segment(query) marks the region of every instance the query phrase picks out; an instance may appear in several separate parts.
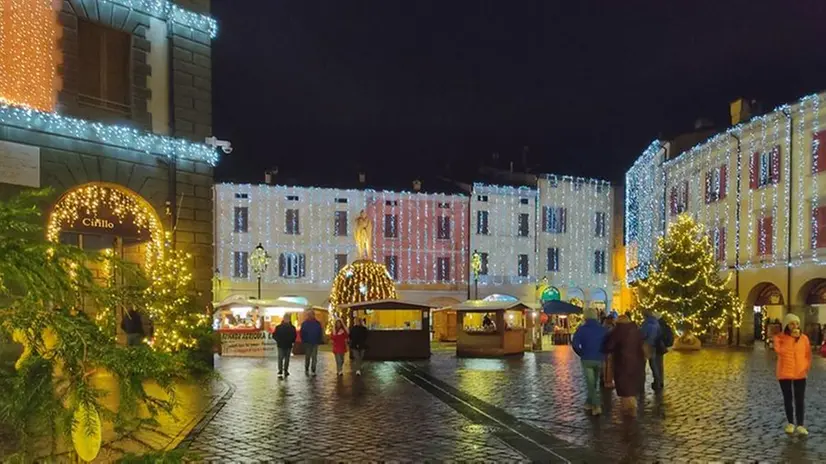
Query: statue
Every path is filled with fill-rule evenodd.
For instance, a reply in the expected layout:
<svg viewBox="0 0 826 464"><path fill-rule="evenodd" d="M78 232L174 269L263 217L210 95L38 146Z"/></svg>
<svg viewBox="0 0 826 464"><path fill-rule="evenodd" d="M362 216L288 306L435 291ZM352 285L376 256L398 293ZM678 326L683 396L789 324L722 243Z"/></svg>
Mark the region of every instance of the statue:
<svg viewBox="0 0 826 464"><path fill-rule="evenodd" d="M372 223L363 209L355 221L355 225L354 236L358 251L358 259L371 260L371 244L373 228Z"/></svg>

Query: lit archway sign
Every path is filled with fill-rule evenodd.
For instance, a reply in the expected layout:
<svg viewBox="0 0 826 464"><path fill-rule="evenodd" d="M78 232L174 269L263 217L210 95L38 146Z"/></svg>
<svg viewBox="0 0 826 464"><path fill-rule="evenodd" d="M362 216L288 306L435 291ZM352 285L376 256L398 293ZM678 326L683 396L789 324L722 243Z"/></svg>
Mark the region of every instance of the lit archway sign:
<svg viewBox="0 0 826 464"><path fill-rule="evenodd" d="M560 300L560 293L558 289L554 287L550 286L543 290L539 300L543 303L550 301Z"/></svg>

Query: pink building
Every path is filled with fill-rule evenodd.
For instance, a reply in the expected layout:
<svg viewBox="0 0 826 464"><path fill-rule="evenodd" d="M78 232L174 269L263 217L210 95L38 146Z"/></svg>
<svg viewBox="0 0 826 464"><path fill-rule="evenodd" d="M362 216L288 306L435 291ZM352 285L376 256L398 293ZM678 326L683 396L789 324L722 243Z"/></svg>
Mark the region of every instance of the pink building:
<svg viewBox="0 0 826 464"><path fill-rule="evenodd" d="M374 225L373 250L374 260L384 263L399 286L422 284L433 284L456 290L468 284L468 198L460 195L413 193L377 192L366 192L366 210Z"/></svg>

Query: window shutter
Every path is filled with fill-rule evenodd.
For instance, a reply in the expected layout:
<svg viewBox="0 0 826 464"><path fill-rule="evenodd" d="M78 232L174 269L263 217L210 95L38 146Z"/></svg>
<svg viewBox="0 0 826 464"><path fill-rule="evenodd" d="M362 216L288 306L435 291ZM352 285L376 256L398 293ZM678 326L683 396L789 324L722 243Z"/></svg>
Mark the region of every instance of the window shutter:
<svg viewBox="0 0 826 464"><path fill-rule="evenodd" d="M759 153L756 152L751 155L749 174L750 174L749 186L750 184L750 189L755 189L758 187L759 167L758 161L759 159Z"/></svg>
<svg viewBox="0 0 826 464"><path fill-rule="evenodd" d="M817 141L817 145L815 153L817 154L817 162L813 164L813 172L821 172L826 171L826 131L822 131L815 134L813 138Z"/></svg>
<svg viewBox="0 0 826 464"><path fill-rule="evenodd" d="M543 206L542 213L542 231L544 232L548 232L549 207L545 206Z"/></svg>
<svg viewBox="0 0 826 464"><path fill-rule="evenodd" d="M826 247L826 207L820 206L815 213L817 221L816 240L816 244L817 248Z"/></svg>
<svg viewBox="0 0 826 464"><path fill-rule="evenodd" d="M683 211L687 211L688 209L689 188L689 184L687 180L683 181L682 202Z"/></svg>
<svg viewBox="0 0 826 464"><path fill-rule="evenodd" d="M771 156L771 161L772 171L771 175L773 184L779 183L780 177L780 165L781 167L780 158L780 148L781 147L777 146L772 149Z"/></svg>
<svg viewBox="0 0 826 464"><path fill-rule="evenodd" d="M719 199L725 199L727 192L727 167L724 163L720 168L719 173Z"/></svg>
<svg viewBox="0 0 826 464"><path fill-rule="evenodd" d="M279 276L284 277L285 275L285 268L286 264L285 261L285 257L283 253L279 254Z"/></svg>
<svg viewBox="0 0 826 464"><path fill-rule="evenodd" d="M305 256L304 254L300 254L298 255L299 263L299 276L304 278L305 274Z"/></svg>
<svg viewBox="0 0 826 464"><path fill-rule="evenodd" d="M719 243L718 260L725 263L726 257L726 229L722 227L718 230L719 239Z"/></svg>
<svg viewBox="0 0 826 464"><path fill-rule="evenodd" d="M671 189L670 196L670 209L671 215L675 215L677 212L677 192L676 187L672 187Z"/></svg>
<svg viewBox="0 0 826 464"><path fill-rule="evenodd" d="M567 232L567 221L566 208L560 208L561 232L563 233Z"/></svg>

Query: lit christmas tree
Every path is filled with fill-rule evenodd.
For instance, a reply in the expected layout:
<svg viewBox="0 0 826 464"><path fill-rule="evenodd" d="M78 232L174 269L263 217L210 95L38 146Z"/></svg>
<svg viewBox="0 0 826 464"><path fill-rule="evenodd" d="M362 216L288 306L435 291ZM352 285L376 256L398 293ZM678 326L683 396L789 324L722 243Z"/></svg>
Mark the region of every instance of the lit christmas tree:
<svg viewBox="0 0 826 464"><path fill-rule="evenodd" d="M174 352L187 348L194 348L197 343L197 335L205 330L209 323L209 316L194 303L191 285L192 275L188 265L192 258L189 254L173 248L168 240L160 257L150 270L151 281L146 293L148 310L154 326L154 337L152 344L154 349L166 352Z"/></svg>
<svg viewBox="0 0 826 464"><path fill-rule="evenodd" d="M690 329L696 334L702 334L713 328L721 329L727 322L739 328L742 315L742 304L732 290L727 287L728 277L724 279L719 276L719 265L716 261L714 251L702 225L697 224L689 215L683 214L670 226L666 235L659 238L654 264L648 278L639 284L640 309L661 313L666 321L684 329Z"/></svg>

